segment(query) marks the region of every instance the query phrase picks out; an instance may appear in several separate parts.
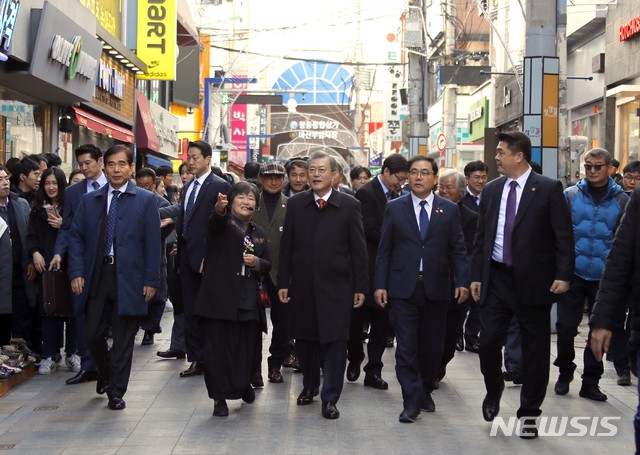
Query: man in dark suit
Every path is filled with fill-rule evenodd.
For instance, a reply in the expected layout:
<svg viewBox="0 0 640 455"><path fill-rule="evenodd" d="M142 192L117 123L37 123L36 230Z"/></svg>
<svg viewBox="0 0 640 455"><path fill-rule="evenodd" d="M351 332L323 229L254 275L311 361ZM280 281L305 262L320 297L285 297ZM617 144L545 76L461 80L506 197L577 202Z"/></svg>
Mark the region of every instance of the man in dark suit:
<svg viewBox="0 0 640 455"><path fill-rule="evenodd" d="M439 195L458 205L468 259L471 257L476 230L478 217L477 213L467 207L461 202L466 191L464 175L455 170L448 170L441 175L438 186L439 190ZM442 380L446 373L446 366L453 358L456 350L461 351L464 345L462 340L463 328L465 317L472 299L467 299L462 305L455 298L450 301L448 309L446 332L442 358L437 380Z"/></svg>
<svg viewBox="0 0 640 455"><path fill-rule="evenodd" d="M363 322L366 318L370 322L369 339L367 345L368 363L364 368L365 374L364 385L383 390L388 389L388 384L382 379L381 375L383 364L381 359L385 349L389 323L388 311L376 305L373 299L374 286L371 286L363 307L352 311L350 338L348 345L348 356L347 379L352 382L357 380L360 374L360 365L364 358L362 338ZM355 196L361 203L363 225L367 243L369 276L374 277L375 263L385 210L388 201L398 197L408 176L408 166L406 158L399 154L393 154L384 160L380 174L364 185L357 191Z"/></svg>
<svg viewBox="0 0 640 455"><path fill-rule="evenodd" d="M359 201L352 197L332 189L332 178L337 171L336 161L322 150L311 153L309 164L309 173L312 190L294 196L288 201L281 243L278 280L278 294L281 302L291 304L291 335L296 341L296 352L302 370L304 388L297 401L297 405L306 405L312 402L320 383L320 367L323 371L322 404L322 415L328 419L337 419L339 415L336 405L342 391L346 362L346 343L349 338L349 326L352 307L361 307L368 287L366 246Z"/></svg>
<svg viewBox="0 0 640 455"><path fill-rule="evenodd" d="M517 415L521 420L520 436L524 438L537 438L536 418L541 414L540 407L544 399L549 379L550 347L550 309L557 296L567 291L574 267L573 231L568 205L563 195L561 182L533 173L529 163L531 159L531 143L528 136L520 132L499 133L496 160L498 170L503 176L487 184L483 191L473 257L471 290L473 298L480 303L482 310L482 325L480 337L480 362L487 392L482 407L484 420L492 421L497 414L504 386L502 371L502 349L510 320L515 315L520 326L523 362L521 401Z"/></svg>
<svg viewBox="0 0 640 455"><path fill-rule="evenodd" d="M68 187L65 192L65 201L62 214L63 221L57 238L53 258L50 265L50 270L60 269L63 259L67 260L71 227L82 197L86 194L101 188L107 184L107 178L103 171L103 158L101 150L93 144L86 144L78 147L75 151L75 155L78 166L86 179ZM96 365L91 355L90 350L83 335L82 330L78 330L78 352L81 358L81 371L65 382L70 385L96 380L98 375ZM84 327L84 315L80 310L80 301L76 296L72 295L75 310L76 326L80 328Z"/></svg>
<svg viewBox="0 0 640 455"><path fill-rule="evenodd" d="M268 380L273 383L283 383L281 369L286 358L293 354L294 348L290 341L289 330L290 306L279 301L276 287L280 246L288 198L282 192L286 172L283 165L274 161L261 164L258 179L261 187L261 191L258 203L259 210L254 213L252 220L266 231L269 243L268 247L271 260L271 270L263 281L271 302L270 317L272 322L271 343L269 350L271 354L268 359Z"/></svg>
<svg viewBox="0 0 640 455"><path fill-rule="evenodd" d="M207 221L217 201L218 193L226 194L230 186L225 180L213 174L211 170L212 147L204 141L193 141L188 144L188 166L194 178L183 190L176 228L180 266L180 272L185 318L185 334L188 359L191 363L188 369L180 373L180 377L189 377L202 374L202 368L199 362L203 362L200 329L197 319L194 315L193 311L202 276L201 271L206 249L207 227Z"/></svg>
<svg viewBox="0 0 640 455"><path fill-rule="evenodd" d="M401 423L412 423L419 417L420 411L435 412L435 405L431 397L439 369L443 350L448 303L453 295L460 304L468 298L468 265L458 206L432 192L438 181L438 167L433 159L423 156L415 156L408 161L410 194L389 202L384 218L380 243L377 256L374 282L376 303L384 308L389 304L393 313L397 343L396 352L396 373L403 392L403 410L398 418Z"/></svg>
<svg viewBox="0 0 640 455"><path fill-rule="evenodd" d="M73 293L80 296L81 311L85 314L84 333L98 368L96 393L108 395L108 407L113 410L120 410L126 407L123 397L127 390L131 367L135 335L138 329L139 318L147 313L147 304L153 297L159 284L160 256L160 221L157 203L153 194L145 190L137 188L131 178L134 167L133 153L126 145L115 145L105 152L104 158L109 184L97 191L87 194L82 198L72 225L69 246L69 276ZM113 341L110 351L106 342L110 328Z"/></svg>

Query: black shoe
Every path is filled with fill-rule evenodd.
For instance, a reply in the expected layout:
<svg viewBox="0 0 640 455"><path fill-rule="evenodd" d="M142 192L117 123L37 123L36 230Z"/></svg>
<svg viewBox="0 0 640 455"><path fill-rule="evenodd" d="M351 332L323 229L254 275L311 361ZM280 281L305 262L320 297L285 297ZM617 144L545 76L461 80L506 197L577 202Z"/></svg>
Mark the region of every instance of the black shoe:
<svg viewBox="0 0 640 455"><path fill-rule="evenodd" d="M187 354L185 352L171 349L168 350L162 351L158 351L156 355L159 357L167 359L175 358L176 359L185 359L186 355Z"/></svg>
<svg viewBox="0 0 640 455"><path fill-rule="evenodd" d="M519 437L523 439L534 439L538 437L538 430L536 424L536 419L521 419L521 424L520 428Z"/></svg>
<svg viewBox="0 0 640 455"><path fill-rule="evenodd" d="M322 405L322 416L327 419L338 419L340 416L340 414L334 403L330 402L323 402Z"/></svg>
<svg viewBox="0 0 640 455"><path fill-rule="evenodd" d="M109 379L108 377L102 377L98 375L97 378L96 389L96 393L100 395L102 395L106 393L108 387Z"/></svg>
<svg viewBox="0 0 640 455"><path fill-rule="evenodd" d="M419 410L411 410L403 409L403 410L399 416L399 422L404 423L414 423L418 418L419 420L420 412Z"/></svg>
<svg viewBox="0 0 640 455"><path fill-rule="evenodd" d="M98 376L97 372L91 371L82 370L73 377L67 380L66 379L66 384L71 385L89 382L97 380Z"/></svg>
<svg viewBox="0 0 640 455"><path fill-rule="evenodd" d="M637 378L638 376L638 371L637 356L635 351L633 351L629 353L629 361L630 371L633 376Z"/></svg>
<svg viewBox="0 0 640 455"><path fill-rule="evenodd" d="M482 405L482 409L483 417L485 421L493 421L498 414L500 409L500 402L501 398L504 388L504 383L500 392L494 395L487 394L484 399Z"/></svg>
<svg viewBox="0 0 640 455"><path fill-rule="evenodd" d="M225 400L217 400L219 401L214 401L214 406L213 415L219 417L227 417L229 414L229 410L227 404Z"/></svg>
<svg viewBox="0 0 640 455"><path fill-rule="evenodd" d="M425 393L426 397L425 398L420 405L420 410L426 412L435 412L436 407L430 393Z"/></svg>
<svg viewBox="0 0 640 455"><path fill-rule="evenodd" d="M180 373L180 377L191 377L201 375L203 374L203 369L201 363L195 361L190 364L190 365L188 369Z"/></svg>
<svg viewBox="0 0 640 455"><path fill-rule="evenodd" d="M108 402L108 405L109 409L114 410L120 410L125 409L126 405L125 401L122 398L118 397L111 397Z"/></svg>
<svg viewBox="0 0 640 455"><path fill-rule="evenodd" d="M570 387L570 382L572 382L573 378L574 377L568 377L564 376L561 374L558 379L554 387L554 390L557 395L561 395L562 396L568 394Z"/></svg>
<svg viewBox="0 0 640 455"><path fill-rule="evenodd" d="M145 346L146 345L153 345L154 343L154 333L147 331L145 331L141 344L141 345Z"/></svg>
<svg viewBox="0 0 640 455"><path fill-rule="evenodd" d="M274 383L282 383L283 381L283 377L280 370L281 369L275 368L269 370L268 377L269 382Z"/></svg>
<svg viewBox="0 0 640 455"><path fill-rule="evenodd" d="M463 351L465 346L464 342L464 338L461 336L460 335L457 339L455 349L459 352Z"/></svg>
<svg viewBox="0 0 640 455"><path fill-rule="evenodd" d="M254 402L256 397L253 387L249 386L241 398L246 403L250 404Z"/></svg>
<svg viewBox="0 0 640 455"><path fill-rule="evenodd" d="M629 369L625 369L619 374L617 382L617 385L624 386L630 386L631 384L630 371Z"/></svg>
<svg viewBox="0 0 640 455"><path fill-rule="evenodd" d="M512 382L515 384L513 385L518 385L522 384L522 380L520 374L516 372L512 371L505 371L502 373L503 379L506 382Z"/></svg>
<svg viewBox="0 0 640 455"><path fill-rule="evenodd" d="M258 370L254 375L254 376L251 381L251 386L254 388L262 388L264 387L264 383L262 375L260 371Z"/></svg>
<svg viewBox="0 0 640 455"><path fill-rule="evenodd" d="M289 354L285 359L283 362L282 366L284 367L291 368L298 368L299 366L297 359L295 354Z"/></svg>
<svg viewBox="0 0 640 455"><path fill-rule="evenodd" d="M388 383L379 376L374 374L366 374L364 381L364 385L375 389L382 390L388 390Z"/></svg>
<svg viewBox="0 0 640 455"><path fill-rule="evenodd" d="M466 345L464 349L469 352L475 353L479 353L480 347L479 341L476 339L472 339L474 340L468 340L466 341Z"/></svg>
<svg viewBox="0 0 640 455"><path fill-rule="evenodd" d="M386 344L386 348L393 348L394 346L394 337L387 337Z"/></svg>
<svg viewBox="0 0 640 455"><path fill-rule="evenodd" d="M311 404L313 400L313 397L318 395L319 392L318 389L313 390L307 389L303 389L303 390L297 399L297 405L301 406Z"/></svg>
<svg viewBox="0 0 640 455"><path fill-rule="evenodd" d="M587 398L596 401L602 402L607 401L608 396L600 391L599 387L595 385L591 386L587 386L583 384L579 393L579 397Z"/></svg>
<svg viewBox="0 0 640 455"><path fill-rule="evenodd" d="M347 368L346 375L348 381L353 382L357 380L359 378L361 370L360 369L361 362L350 361Z"/></svg>
<svg viewBox="0 0 640 455"><path fill-rule="evenodd" d="M436 383L441 381L446 375L446 366L443 366L438 373L437 377L436 378Z"/></svg>

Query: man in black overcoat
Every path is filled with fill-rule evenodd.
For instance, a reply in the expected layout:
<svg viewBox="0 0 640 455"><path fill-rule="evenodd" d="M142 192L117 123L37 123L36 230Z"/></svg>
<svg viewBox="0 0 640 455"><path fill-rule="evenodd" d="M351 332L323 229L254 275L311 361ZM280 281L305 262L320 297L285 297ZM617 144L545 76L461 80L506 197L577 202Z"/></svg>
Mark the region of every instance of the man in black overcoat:
<svg viewBox="0 0 640 455"><path fill-rule="evenodd" d="M291 336L296 339L296 352L302 369L304 388L297 401L298 405L311 404L320 382L320 366L323 370L322 415L327 419L337 419L339 415L336 405L342 391L346 362L346 345L349 338L349 327L352 308L362 306L368 284L367 253L359 200L331 189L332 176L337 170L335 159L320 150L311 154L309 165L309 176L312 189L296 195L289 199L284 223L280 254L278 281L278 294L281 302L292 304L291 325Z"/></svg>

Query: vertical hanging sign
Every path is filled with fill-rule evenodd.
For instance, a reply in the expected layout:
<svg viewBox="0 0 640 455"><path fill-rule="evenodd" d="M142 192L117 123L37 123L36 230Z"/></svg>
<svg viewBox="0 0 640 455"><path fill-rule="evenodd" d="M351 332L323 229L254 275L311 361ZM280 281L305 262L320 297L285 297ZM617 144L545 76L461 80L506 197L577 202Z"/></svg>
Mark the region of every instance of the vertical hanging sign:
<svg viewBox="0 0 640 455"><path fill-rule="evenodd" d="M138 0L137 56L146 63L148 71L146 75L138 75L138 79L155 80L175 80L176 73L177 23L177 0Z"/></svg>

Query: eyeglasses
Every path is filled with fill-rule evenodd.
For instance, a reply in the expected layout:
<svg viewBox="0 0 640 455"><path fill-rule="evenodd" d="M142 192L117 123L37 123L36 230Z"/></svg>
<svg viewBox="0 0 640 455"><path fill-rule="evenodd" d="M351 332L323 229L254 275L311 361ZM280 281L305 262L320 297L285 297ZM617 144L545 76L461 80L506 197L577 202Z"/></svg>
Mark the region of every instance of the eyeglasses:
<svg viewBox="0 0 640 455"><path fill-rule="evenodd" d="M419 170L415 169L411 169L409 173L412 177L416 177L419 175L421 175L423 177L427 177L430 175L434 174L433 172L425 169Z"/></svg>
<svg viewBox="0 0 640 455"><path fill-rule="evenodd" d="M316 168L310 167L308 170L309 174L314 174L325 175L328 171L328 169L324 168Z"/></svg>
<svg viewBox="0 0 640 455"><path fill-rule="evenodd" d="M486 175L471 175L470 174L469 179L480 181L484 181L488 180L488 176Z"/></svg>
<svg viewBox="0 0 640 455"><path fill-rule="evenodd" d="M401 185L402 184L407 181L407 177L400 177L397 173L393 173L395 174L392 174L398 181Z"/></svg>
<svg viewBox="0 0 640 455"><path fill-rule="evenodd" d="M630 180L628 181L635 180L636 182L640 182L640 175L636 176L635 176L628 174L626 176L625 174L623 178L626 180Z"/></svg>
<svg viewBox="0 0 640 455"><path fill-rule="evenodd" d="M584 167L586 171L590 171L593 169L597 172L601 171L603 167L607 166L605 165L607 164L594 164L596 165L590 164L584 164Z"/></svg>

